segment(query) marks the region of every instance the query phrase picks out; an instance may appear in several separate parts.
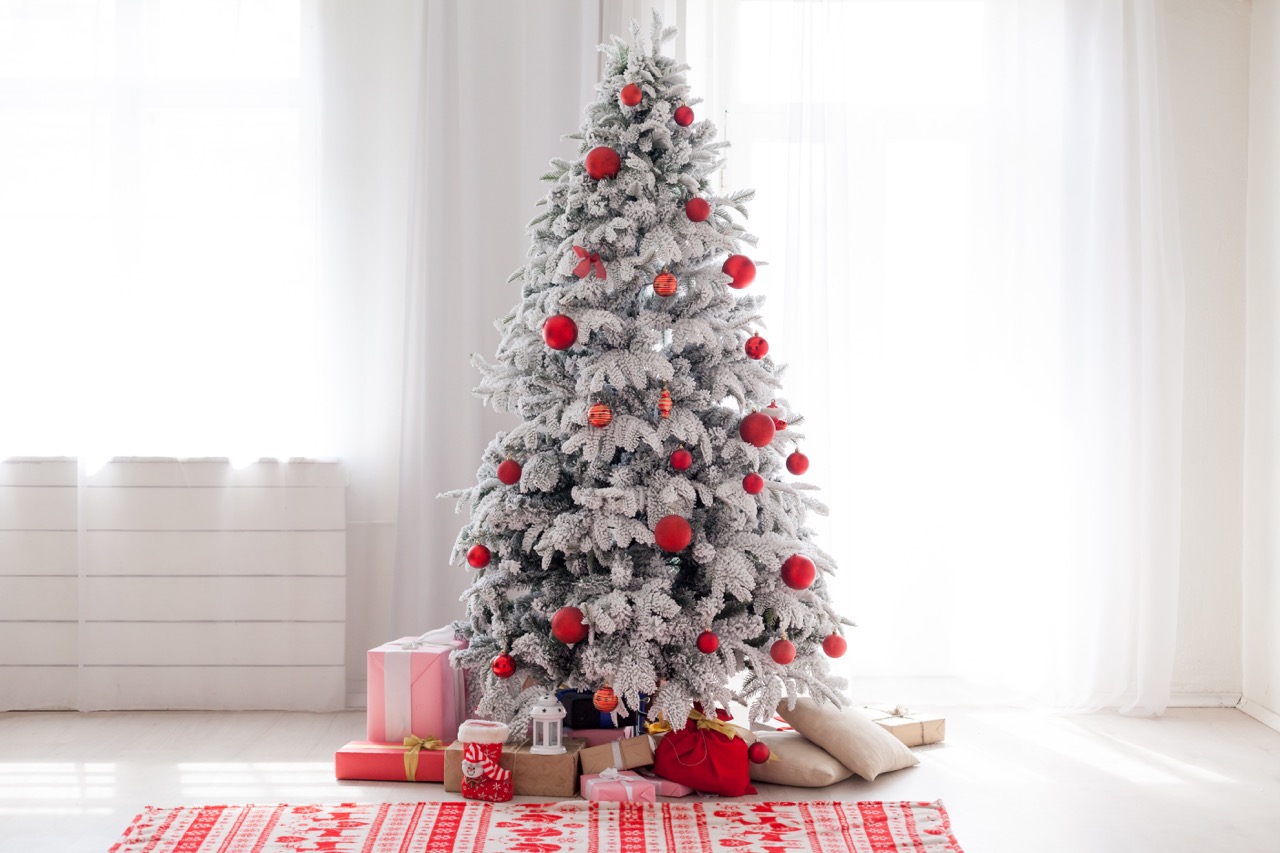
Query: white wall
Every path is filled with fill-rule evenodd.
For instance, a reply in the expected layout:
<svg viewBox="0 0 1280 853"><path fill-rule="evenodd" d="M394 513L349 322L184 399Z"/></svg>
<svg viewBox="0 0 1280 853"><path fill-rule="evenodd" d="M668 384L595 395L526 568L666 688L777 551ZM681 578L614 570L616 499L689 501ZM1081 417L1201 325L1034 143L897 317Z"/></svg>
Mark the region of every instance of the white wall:
<svg viewBox="0 0 1280 853"><path fill-rule="evenodd" d="M1280 345L1280 185L1280 0L1254 0L1252 19L1247 251L1247 315L1243 599L1243 709L1280 728L1280 590L1280 440Z"/></svg>

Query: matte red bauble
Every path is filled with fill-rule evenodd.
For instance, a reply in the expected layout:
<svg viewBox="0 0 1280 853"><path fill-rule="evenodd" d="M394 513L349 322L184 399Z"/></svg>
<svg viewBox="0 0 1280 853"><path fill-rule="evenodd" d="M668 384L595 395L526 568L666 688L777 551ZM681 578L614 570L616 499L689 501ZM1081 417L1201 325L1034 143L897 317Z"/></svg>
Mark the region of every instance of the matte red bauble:
<svg viewBox="0 0 1280 853"><path fill-rule="evenodd" d="M711 654L717 651L720 643L718 635L708 629L699 635L696 642L698 650L705 654Z"/></svg>
<svg viewBox="0 0 1280 853"><path fill-rule="evenodd" d="M641 101L643 97L643 93L640 87L633 83L629 83L621 89L619 97L620 101L624 106L633 107L638 105Z"/></svg>
<svg viewBox="0 0 1280 853"><path fill-rule="evenodd" d="M670 553L678 552L688 547L692 540L692 530L688 521L679 515L668 515L661 519L654 528L655 541L659 548Z"/></svg>
<svg viewBox="0 0 1280 853"><path fill-rule="evenodd" d="M515 660L508 653L502 653L494 659L491 665L491 669L496 676L503 679L509 678L515 673L516 665Z"/></svg>
<svg viewBox="0 0 1280 853"><path fill-rule="evenodd" d="M686 127L690 125L694 119L694 111L688 105L683 105L674 110L674 120L679 126Z"/></svg>
<svg viewBox="0 0 1280 853"><path fill-rule="evenodd" d="M608 406L602 403L597 403L590 407L588 411L588 422L592 427L602 428L608 425L612 419L612 411Z"/></svg>
<svg viewBox="0 0 1280 853"><path fill-rule="evenodd" d="M588 636L588 628L584 621L584 614L579 608L570 606L561 608L552 616L551 625L553 636L561 642L570 645L580 642Z"/></svg>
<svg viewBox="0 0 1280 853"><path fill-rule="evenodd" d="M808 558L802 555L793 555L783 562L781 570L781 576L784 583L789 587L796 590L803 590L811 586L816 577L816 569L814 563Z"/></svg>
<svg viewBox="0 0 1280 853"><path fill-rule="evenodd" d="M685 208L687 216L691 221L698 222L704 221L709 217L711 209L710 204L704 199L695 197L688 201Z"/></svg>
<svg viewBox="0 0 1280 853"><path fill-rule="evenodd" d="M775 432L779 432L784 431L787 427L787 421L774 417Z"/></svg>
<svg viewBox="0 0 1280 853"><path fill-rule="evenodd" d="M593 696L593 705L597 710L608 713L613 711L618 707L619 701L614 690L608 686L604 686L597 690Z"/></svg>
<svg viewBox="0 0 1280 853"><path fill-rule="evenodd" d="M619 155L614 149L606 146L598 146L587 153L584 165L589 176L595 180L599 180L616 176L620 170L621 162Z"/></svg>
<svg viewBox="0 0 1280 853"><path fill-rule="evenodd" d="M847 642L844 637L838 634L831 634L823 640L822 644L824 652L831 658L839 658L847 651Z"/></svg>
<svg viewBox="0 0 1280 853"><path fill-rule="evenodd" d="M483 568L489 565L491 558L491 551L485 546L476 542L469 550L467 554L467 562L474 568Z"/></svg>
<svg viewBox="0 0 1280 853"><path fill-rule="evenodd" d="M508 459L499 464L497 468L497 477L504 485L513 485L519 482L522 474L522 468L520 464L514 460Z"/></svg>
<svg viewBox="0 0 1280 853"><path fill-rule="evenodd" d="M760 474L753 472L746 475L743 480L743 488L748 494L755 495L760 493L765 488L765 480Z"/></svg>
<svg viewBox="0 0 1280 853"><path fill-rule="evenodd" d="M752 335L746 342L744 347L745 351L749 358L756 360L763 358L769 352L769 346L767 340L757 335Z"/></svg>
<svg viewBox="0 0 1280 853"><path fill-rule="evenodd" d="M744 417L740 424L740 437L746 442L760 448L767 446L774 439L775 429L773 419L763 413L753 412Z"/></svg>
<svg viewBox="0 0 1280 853"><path fill-rule="evenodd" d="M768 745L762 741L757 740L749 745L747 753L749 760L753 763L758 764L762 764L768 761L771 755L771 751Z"/></svg>
<svg viewBox="0 0 1280 853"><path fill-rule="evenodd" d="M684 448L680 448L671 453L670 462L672 468L678 471L685 471L691 466L693 459L692 454Z"/></svg>
<svg viewBox="0 0 1280 853"><path fill-rule="evenodd" d="M808 457L804 454L797 450L792 452L787 458L786 463L786 467L792 474L797 475L803 474L808 470L809 464Z"/></svg>
<svg viewBox="0 0 1280 853"><path fill-rule="evenodd" d="M756 267L753 261L745 255L735 254L727 258L722 267L722 271L733 279L728 286L737 289L743 289L753 282L756 272Z"/></svg>
<svg viewBox="0 0 1280 853"><path fill-rule="evenodd" d="M578 330L575 321L564 315L553 315L546 320L543 327L543 339L550 348L560 351L568 349L576 342Z"/></svg>
<svg viewBox="0 0 1280 853"><path fill-rule="evenodd" d="M656 294L663 297L670 297L676 293L678 286L678 279L672 274L663 270L654 280L653 285Z"/></svg>
<svg viewBox="0 0 1280 853"><path fill-rule="evenodd" d="M775 662L782 665L790 664L796 658L796 650L795 646L791 641L784 638L778 640L771 646L770 655Z"/></svg>

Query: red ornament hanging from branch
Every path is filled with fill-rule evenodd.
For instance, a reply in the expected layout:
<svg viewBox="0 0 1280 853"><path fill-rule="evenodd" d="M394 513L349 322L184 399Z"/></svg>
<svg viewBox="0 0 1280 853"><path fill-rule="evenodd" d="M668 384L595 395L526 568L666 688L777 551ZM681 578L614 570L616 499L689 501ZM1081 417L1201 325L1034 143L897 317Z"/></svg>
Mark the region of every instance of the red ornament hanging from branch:
<svg viewBox="0 0 1280 853"><path fill-rule="evenodd" d="M666 419L670 417L673 408L673 404L671 396L668 390L664 388L660 395L659 401L657 405L661 418Z"/></svg>
<svg viewBox="0 0 1280 853"><path fill-rule="evenodd" d="M611 713L618 707L619 701L615 692L610 686L606 685L596 690L593 696L593 705L598 710L607 713Z"/></svg>
<svg viewBox="0 0 1280 853"><path fill-rule="evenodd" d="M619 99L622 105L629 107L634 107L640 104L643 97L643 93L640 87L634 83L629 83L620 90Z"/></svg>
<svg viewBox="0 0 1280 853"><path fill-rule="evenodd" d="M682 105L674 111L674 119L678 126L687 127L694 121L694 112L690 106Z"/></svg>
<svg viewBox="0 0 1280 853"><path fill-rule="evenodd" d="M687 217L692 221L697 222L705 221L709 217L711 210L710 204L704 198L696 197L689 200L686 204L685 209Z"/></svg>
<svg viewBox="0 0 1280 853"><path fill-rule="evenodd" d="M519 482L522 474L522 466L517 462L508 458L498 465L496 473L499 481L506 485L514 485Z"/></svg>
<svg viewBox="0 0 1280 853"><path fill-rule="evenodd" d="M754 471L746 475L743 480L743 488L748 494L755 495L759 494L765 488L765 482L762 476Z"/></svg>
<svg viewBox="0 0 1280 853"><path fill-rule="evenodd" d="M762 448L768 445L774 438L775 428L772 418L759 412L752 412L744 417L740 424L740 435L743 440L756 447Z"/></svg>
<svg viewBox="0 0 1280 853"><path fill-rule="evenodd" d="M583 612L578 607L566 606L556 611L551 620L552 633L555 638L566 645L573 645L587 638L589 631Z"/></svg>
<svg viewBox="0 0 1280 853"><path fill-rule="evenodd" d="M692 530L688 521L679 515L668 515L661 519L654 528L655 543L664 551L674 553L684 550L692 542Z"/></svg>
<svg viewBox="0 0 1280 853"><path fill-rule="evenodd" d="M613 415L612 411L609 406L603 403L595 403L588 411L588 423L592 426L598 428L602 428L607 426L611 423Z"/></svg>
<svg viewBox="0 0 1280 853"><path fill-rule="evenodd" d="M728 285L735 289L744 289L753 282L756 272L756 267L753 261L745 255L735 254L729 256L722 266L722 272L730 276L732 280Z"/></svg>
<svg viewBox="0 0 1280 853"><path fill-rule="evenodd" d="M718 650L720 643L718 635L710 630L706 630L699 635L696 642L697 647L699 651L705 654L712 654Z"/></svg>
<svg viewBox="0 0 1280 853"><path fill-rule="evenodd" d="M769 345L766 339L754 334L745 342L744 348L745 352L750 359L757 360L761 359L769 352Z"/></svg>
<svg viewBox="0 0 1280 853"><path fill-rule="evenodd" d="M678 286L678 278L665 270L656 276L653 283L653 287L656 294L664 298L672 296L676 293Z"/></svg>
<svg viewBox="0 0 1280 853"><path fill-rule="evenodd" d="M781 566L781 576L785 585L796 590L803 590L811 586L816 577L816 568L814 564L809 558L799 554L790 556Z"/></svg>
<svg viewBox="0 0 1280 853"><path fill-rule="evenodd" d="M827 656L833 658L839 658L844 655L847 649L847 642L844 637L837 633L833 633L825 638L822 643L823 649Z"/></svg>
<svg viewBox="0 0 1280 853"><path fill-rule="evenodd" d="M802 475L809 469L809 458L798 450L795 450L787 457L786 464L788 471L795 475Z"/></svg>
<svg viewBox="0 0 1280 853"><path fill-rule="evenodd" d="M599 180L616 176L620 170L621 162L618 152L608 146L600 146L592 149L587 153L584 163L585 168L589 176L595 180Z"/></svg>
<svg viewBox="0 0 1280 853"><path fill-rule="evenodd" d="M509 678L515 673L516 667L515 659L505 652L496 657L492 662L491 667L492 671L498 678L505 679Z"/></svg>
<svg viewBox="0 0 1280 853"><path fill-rule="evenodd" d="M693 460L692 454L687 449L680 447L672 453L669 460L672 468L677 471L686 471L691 467Z"/></svg>
<svg viewBox="0 0 1280 853"><path fill-rule="evenodd" d="M794 661L796 654L796 647L790 640L783 638L774 642L770 649L770 655L775 662L781 665L787 665Z"/></svg>
<svg viewBox="0 0 1280 853"><path fill-rule="evenodd" d="M479 543L472 545L467 554L467 562L474 568L480 569L489 566L491 559L491 552L487 547Z"/></svg>
<svg viewBox="0 0 1280 853"><path fill-rule="evenodd" d="M569 349L576 342L578 330L575 321L565 315L556 314L549 317L545 322L543 328L543 335L545 343L553 350L561 351Z"/></svg>

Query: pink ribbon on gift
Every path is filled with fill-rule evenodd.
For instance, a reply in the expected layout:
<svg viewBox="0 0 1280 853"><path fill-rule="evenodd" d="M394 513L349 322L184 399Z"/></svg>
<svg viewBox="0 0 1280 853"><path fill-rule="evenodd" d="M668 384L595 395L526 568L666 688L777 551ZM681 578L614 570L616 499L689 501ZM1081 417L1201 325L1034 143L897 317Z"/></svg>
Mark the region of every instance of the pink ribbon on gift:
<svg viewBox="0 0 1280 853"><path fill-rule="evenodd" d="M609 782L617 782L621 783L626 793L627 801L634 802L636 798L636 792L633 786L634 781L625 774L621 772L615 767L608 767L599 774L600 779Z"/></svg>
<svg viewBox="0 0 1280 853"><path fill-rule="evenodd" d="M591 273L593 265L597 278L602 279L607 278L605 267L598 253L594 252L588 252L585 248L575 245L571 249L582 259L574 270L574 275L580 278L584 278Z"/></svg>
<svg viewBox="0 0 1280 853"><path fill-rule="evenodd" d="M479 744L473 742L465 745L463 759L469 763L480 763L483 767L485 776L497 782L504 782L510 779L511 771L500 766L486 753L482 751Z"/></svg>

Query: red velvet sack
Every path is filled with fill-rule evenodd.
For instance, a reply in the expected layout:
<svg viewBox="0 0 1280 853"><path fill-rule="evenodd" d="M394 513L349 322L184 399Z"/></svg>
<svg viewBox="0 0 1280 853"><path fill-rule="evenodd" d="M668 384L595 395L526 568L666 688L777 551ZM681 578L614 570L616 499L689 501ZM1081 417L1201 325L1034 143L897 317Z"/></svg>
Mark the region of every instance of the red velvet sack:
<svg viewBox="0 0 1280 853"><path fill-rule="evenodd" d="M757 793L749 778L748 744L741 736L724 734L731 716L724 710L716 710L718 720L698 719L701 715L694 711L683 730L669 732L661 740L656 751L653 772L658 776L687 786L697 791L734 797Z"/></svg>

